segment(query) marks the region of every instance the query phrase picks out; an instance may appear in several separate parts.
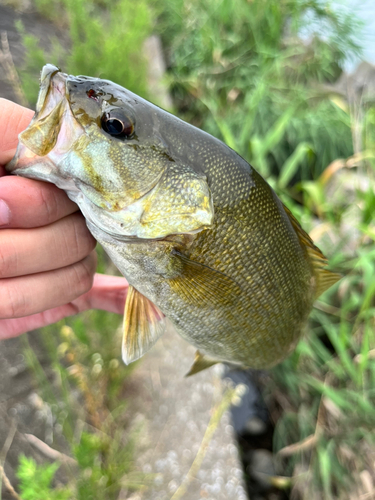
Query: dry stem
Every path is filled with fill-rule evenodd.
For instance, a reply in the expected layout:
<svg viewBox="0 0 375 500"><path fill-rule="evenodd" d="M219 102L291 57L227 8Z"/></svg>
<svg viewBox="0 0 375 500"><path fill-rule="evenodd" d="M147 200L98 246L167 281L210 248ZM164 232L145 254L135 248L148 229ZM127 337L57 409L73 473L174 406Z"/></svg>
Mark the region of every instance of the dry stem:
<svg viewBox="0 0 375 500"><path fill-rule="evenodd" d="M13 497L17 500L22 500L21 498L14 489L5 473L5 472L2 466L0 464L0 471L3 482L5 487ZM0 494L1 496L1 492L0 490Z"/></svg>
<svg viewBox="0 0 375 500"><path fill-rule="evenodd" d="M9 480L4 470L4 465L6 458L8 452L10 448L14 438L16 432L17 426L14 420L12 420L10 428L7 437L0 453L0 499L1 497L1 484L3 480L5 487L16 500L22 500L14 489Z"/></svg>
<svg viewBox="0 0 375 500"><path fill-rule="evenodd" d="M48 458L52 460L59 461L63 463L75 466L77 465L77 461L74 459L50 447L45 443L35 436L31 434L24 433L23 435L28 442L36 448L44 455Z"/></svg>
<svg viewBox="0 0 375 500"><path fill-rule="evenodd" d="M2 31L0 35L1 46L0 53L0 64L3 68L6 76L13 89L19 103L20 104L26 107L29 107L29 104L23 91L21 83L10 51L8 39L6 31Z"/></svg>

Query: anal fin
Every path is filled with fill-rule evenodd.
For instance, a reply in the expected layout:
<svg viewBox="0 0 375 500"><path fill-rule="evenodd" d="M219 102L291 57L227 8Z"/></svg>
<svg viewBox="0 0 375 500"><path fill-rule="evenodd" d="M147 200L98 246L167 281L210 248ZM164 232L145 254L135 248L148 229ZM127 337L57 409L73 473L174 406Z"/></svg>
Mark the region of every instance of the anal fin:
<svg viewBox="0 0 375 500"><path fill-rule="evenodd" d="M210 358L209 358L204 355L198 350L197 349L195 356L194 362L189 371L185 376L186 377L196 374L205 369L210 367L219 362Z"/></svg>
<svg viewBox="0 0 375 500"><path fill-rule="evenodd" d="M165 317L158 307L154 304L131 285L130 284L128 291L125 307L123 329L122 358L126 365L142 357L156 342L165 331Z"/></svg>

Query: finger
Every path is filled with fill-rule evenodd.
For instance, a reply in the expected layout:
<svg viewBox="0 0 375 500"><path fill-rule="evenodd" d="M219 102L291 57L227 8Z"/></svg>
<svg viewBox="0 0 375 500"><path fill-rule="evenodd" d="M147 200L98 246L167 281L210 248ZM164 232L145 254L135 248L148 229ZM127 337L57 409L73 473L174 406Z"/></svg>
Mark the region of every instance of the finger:
<svg viewBox="0 0 375 500"><path fill-rule="evenodd" d="M93 286L90 291L67 304L39 313L25 317L0 320L0 340L17 336L21 334L56 322L66 317L71 316L88 309L95 308L121 314L123 313L128 288L128 284L125 278L116 277L105 275L95 274Z"/></svg>
<svg viewBox="0 0 375 500"><path fill-rule="evenodd" d="M27 128L35 112L29 109L2 98L0 98L0 113L1 117L0 124L0 165L4 165L11 160L14 155L18 141L18 134Z"/></svg>
<svg viewBox="0 0 375 500"><path fill-rule="evenodd" d="M70 266L64 268L37 274L13 278L7 278L0 280L0 318L4 319L13 318L18 318L34 314L66 304L74 300L81 295L89 291L92 286L96 263L96 255L94 251L91 254L81 261Z"/></svg>
<svg viewBox="0 0 375 500"><path fill-rule="evenodd" d="M116 276L110 276L96 273L94 277L93 286L89 292L81 296L73 302L78 307L80 311L90 309L98 309L120 314L124 314L125 303L127 292L129 285L125 278Z"/></svg>
<svg viewBox="0 0 375 500"><path fill-rule="evenodd" d="M32 229L7 229L1 231L0 248L0 278L10 278L48 271L65 267L80 261L84 258L95 248L96 242L87 228L84 217L79 213L75 213L50 225Z"/></svg>
<svg viewBox="0 0 375 500"><path fill-rule="evenodd" d="M78 210L77 205L70 200L65 193L54 185L45 182L41 182L16 176L6 176L0 178L0 227L19 228L27 228L44 226L64 217Z"/></svg>

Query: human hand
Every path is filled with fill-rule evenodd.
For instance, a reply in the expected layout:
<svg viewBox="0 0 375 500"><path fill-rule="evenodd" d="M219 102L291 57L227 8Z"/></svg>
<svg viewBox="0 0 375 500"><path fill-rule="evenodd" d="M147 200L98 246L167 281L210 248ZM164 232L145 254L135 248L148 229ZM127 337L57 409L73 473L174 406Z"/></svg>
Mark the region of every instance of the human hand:
<svg viewBox="0 0 375 500"><path fill-rule="evenodd" d="M0 303L0 340L16 336L33 329L53 323L63 318L91 308L123 313L128 284L124 278L95 274L96 260L95 246L96 242L87 229L84 219L77 207L64 193L54 185L20 177L6 175L4 166L14 155L18 140L18 134L27 127L33 115L33 111L0 98Z"/></svg>

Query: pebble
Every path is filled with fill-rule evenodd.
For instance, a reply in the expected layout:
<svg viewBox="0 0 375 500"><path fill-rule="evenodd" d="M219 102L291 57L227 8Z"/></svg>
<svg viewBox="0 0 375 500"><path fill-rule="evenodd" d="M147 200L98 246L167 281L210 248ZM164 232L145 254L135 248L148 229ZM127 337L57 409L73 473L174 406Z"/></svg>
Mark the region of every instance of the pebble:
<svg viewBox="0 0 375 500"><path fill-rule="evenodd" d="M275 470L273 462L273 456L271 452L267 450L263 449L253 450L250 466L249 465L248 469L249 474L261 485L265 488L269 488L270 484L270 476L275 475Z"/></svg>

